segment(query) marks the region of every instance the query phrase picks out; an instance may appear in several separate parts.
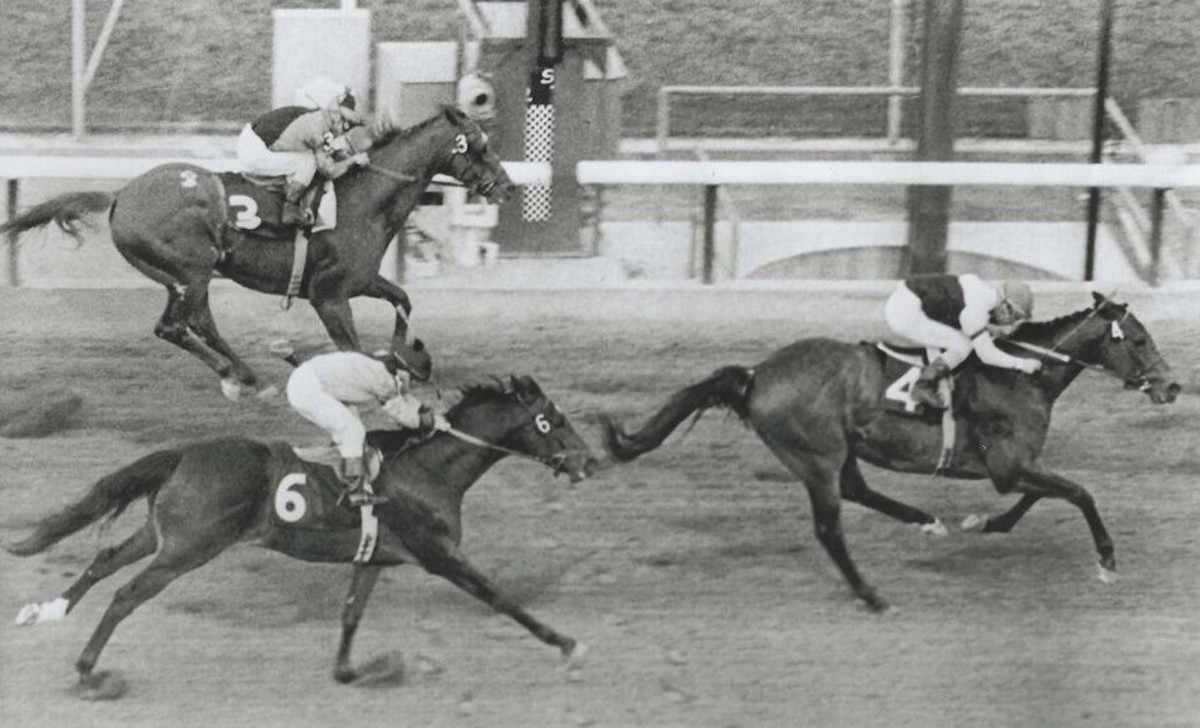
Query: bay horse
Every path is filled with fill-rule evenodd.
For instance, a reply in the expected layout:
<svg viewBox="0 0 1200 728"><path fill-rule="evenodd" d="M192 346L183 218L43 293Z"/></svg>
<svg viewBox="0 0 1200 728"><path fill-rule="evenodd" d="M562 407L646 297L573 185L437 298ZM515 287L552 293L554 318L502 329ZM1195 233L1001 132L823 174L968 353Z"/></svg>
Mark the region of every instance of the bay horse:
<svg viewBox="0 0 1200 728"><path fill-rule="evenodd" d="M112 240L120 254L140 272L167 288L168 303L154 330L157 336L195 355L220 377L223 394L235 400L243 387L255 388L259 377L221 337L209 307L208 288L215 270L249 289L280 295L286 293L293 266L294 235L276 241L253 238L229 222L230 205L221 176L194 164L172 163L151 168L114 194L95 192L66 193L37 205L0 226L0 232L14 235L52 222L81 241L80 221L91 214L107 211ZM309 300L338 350L361 350L348 299L362 295L387 301L396 311L392 348L418 367L417 376L428 375L428 355L406 342L412 306L406 291L378 273L386 249L436 174L447 174L495 203L503 200L513 185L478 123L456 108L449 107L410 129L394 129L383 119L350 132L361 148L371 142L369 168L357 167L335 181L338 226L312 234L299 296ZM239 216L255 211L234 207Z"/></svg>
<svg viewBox="0 0 1200 728"><path fill-rule="evenodd" d="M717 406L734 411L805 486L812 506L816 536L858 597L875 611L885 611L889 605L860 575L846 547L840 522L840 499L855 502L932 533L945 533L944 526L933 515L872 490L863 479L859 459L896 472L941 474L958 479L990 479L1000 494L1019 493L1021 497L1011 509L980 524L986 532L1008 532L1040 498L1064 499L1080 509L1093 535L1103 580L1115 571L1114 547L1090 493L1084 487L1038 465L1056 399L1084 369L1102 370L1145 392L1155 404L1173 402L1180 389L1146 329L1126 307L1094 293L1094 306L1050 321L1024 323L1012 336L1042 352L1044 367L1036 377L983 365L973 357L956 372L953 409L956 437L950 467L938 471L942 440L940 420L917 418L884 407L886 381L881 356L872 344L852 344L825 338L802 339L780 349L753 367L725 366L699 382L678 391L637 430L631 433L609 418L604 421L605 447L616 461L629 461L654 449L689 416ZM1001 342L1003 347L1028 354L1011 342Z"/></svg>
<svg viewBox="0 0 1200 728"><path fill-rule="evenodd" d="M331 467L300 462L288 444L227 437L156 451L102 478L81 499L39 522L31 536L6 548L19 557L38 553L106 515L114 519L139 498L148 498L149 514L144 525L118 546L100 551L86 571L56 600L26 606L17 621L28 624L62 619L99 580L151 554L151 563L117 592L76 663L83 688L103 692L108 673L92 673L101 652L119 623L178 577L201 566L235 543L248 541L309 562L351 563L360 543L360 515L339 501L343 487ZM351 642L381 568L412 562L445 579L526 627L535 637L571 658L583 646L545 625L499 591L460 551L462 499L470 486L498 461L511 454L537 460L576 483L591 475L599 465L568 419L529 376L512 376L462 388L462 399L446 413L452 429L422 439L409 431L371 431L368 442L382 450L383 462L373 488L389 500L373 507L381 525L373 555L366 563L354 562L352 581L342 616L342 633L333 676L345 684L359 676L350 661Z"/></svg>

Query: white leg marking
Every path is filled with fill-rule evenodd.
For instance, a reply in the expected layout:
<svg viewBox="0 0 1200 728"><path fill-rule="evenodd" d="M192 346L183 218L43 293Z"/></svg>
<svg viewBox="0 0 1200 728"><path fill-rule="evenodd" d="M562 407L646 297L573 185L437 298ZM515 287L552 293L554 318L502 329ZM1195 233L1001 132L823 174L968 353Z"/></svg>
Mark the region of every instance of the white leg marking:
<svg viewBox="0 0 1200 728"><path fill-rule="evenodd" d="M962 530L982 530L982 529L989 519L985 516L981 516L976 514L971 514L964 519L961 526Z"/></svg>
<svg viewBox="0 0 1200 728"><path fill-rule="evenodd" d="M936 537L943 537L948 536L949 532L945 525L939 519L935 519L932 523L921 524L920 527L921 532L929 536Z"/></svg>
<svg viewBox="0 0 1200 728"><path fill-rule="evenodd" d="M65 618L69 604L65 598L60 597L52 601L39 604L26 604L19 612L15 623L23 626L29 626L43 622L60 621Z"/></svg>
<svg viewBox="0 0 1200 728"><path fill-rule="evenodd" d="M220 380L222 393L225 397L231 401L237 401L241 393L241 386L239 382L230 378L224 378Z"/></svg>
<svg viewBox="0 0 1200 728"><path fill-rule="evenodd" d="M1105 568L1102 564L1098 564L1098 577L1100 581L1106 584L1114 584L1117 580L1117 576L1116 572Z"/></svg>

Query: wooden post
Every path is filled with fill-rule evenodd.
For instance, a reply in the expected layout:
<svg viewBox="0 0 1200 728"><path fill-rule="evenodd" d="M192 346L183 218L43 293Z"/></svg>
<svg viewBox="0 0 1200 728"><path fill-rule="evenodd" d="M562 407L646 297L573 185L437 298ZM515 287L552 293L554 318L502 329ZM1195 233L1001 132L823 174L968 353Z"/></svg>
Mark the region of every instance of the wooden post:
<svg viewBox="0 0 1200 728"><path fill-rule="evenodd" d="M1149 248L1150 246L1150 266L1149 277L1151 285L1157 286L1161 279L1161 251L1163 239L1163 224L1166 189L1160 188L1153 189L1150 214L1151 222Z"/></svg>
<svg viewBox="0 0 1200 728"><path fill-rule="evenodd" d="M714 283L715 233L718 185L706 185L704 189L704 205L702 267L702 283L707 284Z"/></svg>
<svg viewBox="0 0 1200 728"><path fill-rule="evenodd" d="M904 84L905 35L905 13L907 0L892 0L889 51L889 65L888 74L889 84L895 88ZM890 145L898 144L902 135L903 95L892 95L888 97L887 116L887 138Z"/></svg>
<svg viewBox="0 0 1200 728"><path fill-rule="evenodd" d="M963 0L925 0L924 6L921 93L919 102L920 132L916 154L917 161L952 161L954 136L952 108L955 95L958 52L963 22ZM908 188L908 211L907 270L901 273L944 273L947 267L947 245L952 187L919 185Z"/></svg>
<svg viewBox="0 0 1200 728"><path fill-rule="evenodd" d="M1109 68L1111 29L1113 13L1113 0L1102 0L1097 69L1096 93L1094 97L1092 146L1089 161L1093 164L1099 164L1102 160ZM1095 249L1101 199L1101 189L1094 187L1089 189L1085 251L1084 279L1090 281L1094 279Z"/></svg>
<svg viewBox="0 0 1200 728"><path fill-rule="evenodd" d="M20 283L19 270L19 260L18 235L16 231L9 231L7 235L8 259L8 277L10 286L14 288L19 287ZM7 184L7 215L9 220L15 219L18 214L18 179L8 179Z"/></svg>

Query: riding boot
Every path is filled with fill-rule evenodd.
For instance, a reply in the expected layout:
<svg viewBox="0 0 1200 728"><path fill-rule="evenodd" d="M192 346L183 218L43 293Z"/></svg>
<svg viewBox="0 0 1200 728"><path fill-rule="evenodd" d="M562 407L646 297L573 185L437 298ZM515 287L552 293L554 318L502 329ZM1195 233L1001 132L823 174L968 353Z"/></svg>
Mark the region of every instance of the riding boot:
<svg viewBox="0 0 1200 728"><path fill-rule="evenodd" d="M308 226L313 224L312 212L303 208L303 201L308 185L288 179L285 191L285 196L281 216L281 223L285 225Z"/></svg>
<svg viewBox="0 0 1200 728"><path fill-rule="evenodd" d="M386 502L387 498L370 493L366 488L367 484L363 457L342 458L341 477L347 488L346 495L350 505L354 507L377 504Z"/></svg>
<svg viewBox="0 0 1200 728"><path fill-rule="evenodd" d="M947 406L938 390L938 384L941 378L949 373L951 368L940 358L931 362L923 368L916 382L911 390L911 396L914 402L939 409L945 409Z"/></svg>

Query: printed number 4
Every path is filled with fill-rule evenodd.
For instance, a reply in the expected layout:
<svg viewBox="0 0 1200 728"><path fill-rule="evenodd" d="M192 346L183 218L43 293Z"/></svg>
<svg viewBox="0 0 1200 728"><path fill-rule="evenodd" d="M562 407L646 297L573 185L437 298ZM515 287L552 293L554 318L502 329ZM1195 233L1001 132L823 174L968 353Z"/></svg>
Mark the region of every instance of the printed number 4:
<svg viewBox="0 0 1200 728"><path fill-rule="evenodd" d="M306 513L307 504L302 494L292 489L306 483L306 475L302 473L291 473L282 478L277 488L274 501L275 512L283 522L294 523L302 519Z"/></svg>
<svg viewBox="0 0 1200 728"><path fill-rule="evenodd" d="M918 379L921 371L919 367L912 367L885 390L885 396L889 399L903 403L906 409L911 411L916 409L917 404L912 395L912 390Z"/></svg>
<svg viewBox="0 0 1200 728"><path fill-rule="evenodd" d="M257 215L258 209L257 203L252 197L245 195L230 195L229 200L230 207L241 208L237 213L234 224L241 229L256 229L261 225L262 221Z"/></svg>

